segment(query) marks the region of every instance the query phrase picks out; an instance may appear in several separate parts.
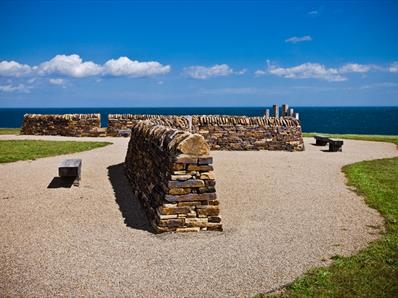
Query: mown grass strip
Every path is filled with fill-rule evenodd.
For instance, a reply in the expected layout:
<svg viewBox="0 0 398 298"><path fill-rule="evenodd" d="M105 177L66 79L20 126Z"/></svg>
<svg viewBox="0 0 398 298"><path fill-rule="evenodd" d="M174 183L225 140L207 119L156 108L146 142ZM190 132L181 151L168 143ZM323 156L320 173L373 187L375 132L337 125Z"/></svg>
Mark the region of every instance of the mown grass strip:
<svg viewBox="0 0 398 298"><path fill-rule="evenodd" d="M0 128L0 135L19 135L20 133L20 128Z"/></svg>
<svg viewBox="0 0 398 298"><path fill-rule="evenodd" d="M85 151L90 150L108 145L113 143L107 142L91 142L69 141L54 141L32 140L0 140L0 163L12 162L20 160L33 160L39 158Z"/></svg>
<svg viewBox="0 0 398 298"><path fill-rule="evenodd" d="M365 161L345 166L343 170L348 180L348 185L355 187L358 193L364 197L367 204L381 213L385 219L386 230L379 240L374 242L354 256L347 257L335 256L330 266L311 270L288 286L282 294L276 297L398 297L398 157L369 161ZM398 145L398 137L390 136L330 135L336 137L362 140L387 141ZM264 297L260 294L255 297Z"/></svg>

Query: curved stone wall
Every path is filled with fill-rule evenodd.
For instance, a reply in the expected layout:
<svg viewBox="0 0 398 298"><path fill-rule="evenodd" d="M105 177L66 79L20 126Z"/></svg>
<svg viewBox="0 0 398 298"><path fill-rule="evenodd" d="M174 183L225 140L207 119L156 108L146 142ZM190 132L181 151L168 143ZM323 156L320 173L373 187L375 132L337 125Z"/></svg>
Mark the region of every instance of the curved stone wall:
<svg viewBox="0 0 398 298"><path fill-rule="evenodd" d="M156 232L168 232L173 231L178 232L208 230L222 230L221 219L219 215L219 203L217 199L212 162L212 158L209 154L209 147L204 138L198 134L192 134L186 131L159 125L150 121L132 122L130 139L125 161L126 173L132 187L135 196L141 201Z"/></svg>
<svg viewBox="0 0 398 298"><path fill-rule="evenodd" d="M108 128L100 128L100 114L54 115L35 115L29 114L24 117L22 134L43 135L86 136L128 136L133 125L139 121L149 120L156 124L200 134L205 138L209 145L211 150L276 150L299 151L304 150L304 146L300 121L292 117L287 116L281 117L257 117L235 116L222 116L218 115L204 116L195 115L191 116L136 115L132 114L109 114L108 119Z"/></svg>
<svg viewBox="0 0 398 298"><path fill-rule="evenodd" d="M206 140L212 150L276 150L299 151L304 150L304 145L300 121L292 117L282 117L278 118L272 117L257 117L208 115L178 116L142 115L124 114L126 115L109 115L108 135L117 136L120 131L126 131L137 121L149 119L159 124L201 134Z"/></svg>

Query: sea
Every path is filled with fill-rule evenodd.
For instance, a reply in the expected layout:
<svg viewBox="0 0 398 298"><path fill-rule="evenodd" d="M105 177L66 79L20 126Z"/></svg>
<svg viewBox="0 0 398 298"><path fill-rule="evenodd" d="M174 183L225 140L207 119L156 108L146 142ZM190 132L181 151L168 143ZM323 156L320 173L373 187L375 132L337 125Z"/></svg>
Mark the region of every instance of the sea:
<svg viewBox="0 0 398 298"><path fill-rule="evenodd" d="M295 112L299 113L302 126L304 132L336 133L347 134L369 134L392 135L398 135L398 106L394 107L294 107ZM135 114L184 115L231 115L262 116L267 108L272 111L271 107L196 107L188 108L178 107L172 108L168 107L158 108L129 107L121 108L93 108L0 108L0 127L14 128L21 127L24 114L28 113L43 114L90 113L101 113L101 127L107 127L107 114L124 114L128 113Z"/></svg>

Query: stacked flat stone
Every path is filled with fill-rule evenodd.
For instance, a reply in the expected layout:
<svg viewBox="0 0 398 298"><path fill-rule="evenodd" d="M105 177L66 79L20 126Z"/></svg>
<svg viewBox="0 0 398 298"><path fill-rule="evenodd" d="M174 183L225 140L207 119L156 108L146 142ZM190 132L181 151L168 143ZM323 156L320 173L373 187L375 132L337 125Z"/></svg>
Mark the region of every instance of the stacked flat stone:
<svg viewBox="0 0 398 298"><path fill-rule="evenodd" d="M156 124L200 134L205 138L209 145L211 150L275 150L298 151L304 150L304 145L300 121L291 116L279 117L248 117L244 116L196 115L191 117L179 116L147 115L121 114L109 114L108 119L108 129L100 128L100 121L99 114L89 114L83 115L25 115L22 134L60 135L69 136L129 136L132 125L143 120L149 120Z"/></svg>
<svg viewBox="0 0 398 298"><path fill-rule="evenodd" d="M204 136L209 145L212 150L274 150L297 151L304 151L304 145L300 122L296 119L292 117L282 117L278 118L234 116L223 116L212 115L208 116L195 116L192 120L192 130Z"/></svg>
<svg viewBox="0 0 398 298"><path fill-rule="evenodd" d="M125 131L130 129L133 124L139 121L144 120L150 120L154 123L183 130L189 130L189 122L187 118L180 116L176 116L172 115L168 116L160 115L148 115L126 114L108 114L108 121L107 136L119 136L121 131Z"/></svg>
<svg viewBox="0 0 398 298"><path fill-rule="evenodd" d="M212 158L209 154L209 147L204 138L198 134L192 134L186 131L158 125L150 121L141 121L132 124L131 136L125 161L126 173L132 187L134 194L142 203L149 219L156 232L182 232L206 230L222 231L221 217L219 215L219 202L217 198L215 187L215 180L212 163Z"/></svg>
<svg viewBox="0 0 398 298"><path fill-rule="evenodd" d="M84 136L98 137L102 137L106 136L106 130L100 127L100 114L65 114L61 115L25 114L21 131L21 134L28 135L50 135L71 136L86 137Z"/></svg>

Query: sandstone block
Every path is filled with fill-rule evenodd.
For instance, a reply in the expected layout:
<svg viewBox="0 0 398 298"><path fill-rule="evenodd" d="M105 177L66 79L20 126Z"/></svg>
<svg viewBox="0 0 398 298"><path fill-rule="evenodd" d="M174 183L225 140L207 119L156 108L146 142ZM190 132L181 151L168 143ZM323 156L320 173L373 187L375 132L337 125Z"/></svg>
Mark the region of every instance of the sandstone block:
<svg viewBox="0 0 398 298"><path fill-rule="evenodd" d="M201 172L200 179L205 180L214 180L215 178L214 172L203 172L202 174Z"/></svg>
<svg viewBox="0 0 398 298"><path fill-rule="evenodd" d="M179 143L176 149L181 152L185 154L200 155L208 154L210 151L209 147L204 138L204 137L198 134L191 134L190 136Z"/></svg>
<svg viewBox="0 0 398 298"><path fill-rule="evenodd" d="M217 198L216 193L205 193L201 194L197 194L177 195L166 195L165 198L166 201L171 202L197 201L205 201L216 200Z"/></svg>
<svg viewBox="0 0 398 298"><path fill-rule="evenodd" d="M196 209L196 211L199 216L203 215L208 216L217 216L219 213L219 207L217 206L205 206L201 205L203 206L198 206Z"/></svg>
<svg viewBox="0 0 398 298"><path fill-rule="evenodd" d="M181 181L169 181L168 183L168 187L171 188L189 188L200 187L204 187L205 185L204 181L203 180L195 179L189 179L191 180Z"/></svg>
<svg viewBox="0 0 398 298"><path fill-rule="evenodd" d="M189 194L191 192L191 188L170 188L168 192L168 194L172 195L176 195Z"/></svg>

